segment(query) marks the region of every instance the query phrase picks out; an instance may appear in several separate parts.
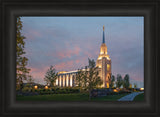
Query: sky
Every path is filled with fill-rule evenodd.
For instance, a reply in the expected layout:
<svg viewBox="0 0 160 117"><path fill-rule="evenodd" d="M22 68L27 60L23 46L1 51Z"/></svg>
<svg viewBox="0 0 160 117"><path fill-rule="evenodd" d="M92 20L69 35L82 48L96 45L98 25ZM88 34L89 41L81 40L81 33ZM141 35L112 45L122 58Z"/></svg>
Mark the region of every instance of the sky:
<svg viewBox="0 0 160 117"><path fill-rule="evenodd" d="M125 74L129 74L131 83L137 83L138 87L144 87L144 17L21 17L23 24L22 35L26 36L25 43L25 56L29 59L27 67L31 69L30 73L33 77L37 83L45 84L44 79L45 74L47 70L52 65L54 66L57 72L62 71L70 71L82 68L88 64L88 58L93 59L96 61L100 52L100 47L102 43L103 29L103 24L105 27L105 42L107 46L108 53L111 59L112 63L112 74L116 76L120 73L124 78Z"/></svg>

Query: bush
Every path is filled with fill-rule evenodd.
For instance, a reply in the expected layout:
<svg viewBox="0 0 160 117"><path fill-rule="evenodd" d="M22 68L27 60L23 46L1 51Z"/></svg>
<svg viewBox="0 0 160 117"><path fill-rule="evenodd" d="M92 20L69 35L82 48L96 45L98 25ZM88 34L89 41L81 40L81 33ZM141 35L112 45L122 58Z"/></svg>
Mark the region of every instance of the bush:
<svg viewBox="0 0 160 117"><path fill-rule="evenodd" d="M37 88L36 90L35 88L35 92L38 92Z"/></svg>
<svg viewBox="0 0 160 117"><path fill-rule="evenodd" d="M45 93L45 91L40 91L40 95L44 95Z"/></svg>
<svg viewBox="0 0 160 117"><path fill-rule="evenodd" d="M55 88L51 88L51 91L55 91Z"/></svg>
<svg viewBox="0 0 160 117"><path fill-rule="evenodd" d="M58 88L44 89L37 89L32 91L38 92L42 95L49 94L67 94L74 93L78 93L81 91L77 88L72 88L69 87L65 88Z"/></svg>
<svg viewBox="0 0 160 117"><path fill-rule="evenodd" d="M20 89L20 85L16 85L16 91L19 91Z"/></svg>
<svg viewBox="0 0 160 117"><path fill-rule="evenodd" d="M28 92L29 90L29 88L28 87L24 87L22 90L22 92Z"/></svg>
<svg viewBox="0 0 160 117"><path fill-rule="evenodd" d="M110 95L118 95L120 93L116 92L111 92Z"/></svg>

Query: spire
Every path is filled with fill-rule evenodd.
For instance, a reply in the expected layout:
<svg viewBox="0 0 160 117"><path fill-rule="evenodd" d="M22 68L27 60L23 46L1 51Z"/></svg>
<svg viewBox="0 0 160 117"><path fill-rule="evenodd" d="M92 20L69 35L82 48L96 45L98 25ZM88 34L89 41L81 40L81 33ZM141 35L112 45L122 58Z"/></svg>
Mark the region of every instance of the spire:
<svg viewBox="0 0 160 117"><path fill-rule="evenodd" d="M103 27L103 39L102 43L105 43L105 39L104 30L104 24Z"/></svg>

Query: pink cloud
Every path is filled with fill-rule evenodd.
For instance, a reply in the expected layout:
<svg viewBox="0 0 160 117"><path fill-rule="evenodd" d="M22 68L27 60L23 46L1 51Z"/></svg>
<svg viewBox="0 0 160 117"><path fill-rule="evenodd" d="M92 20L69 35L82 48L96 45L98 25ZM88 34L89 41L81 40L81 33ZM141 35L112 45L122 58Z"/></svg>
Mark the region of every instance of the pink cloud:
<svg viewBox="0 0 160 117"><path fill-rule="evenodd" d="M74 61L77 63L78 63L81 61L79 60Z"/></svg>
<svg viewBox="0 0 160 117"><path fill-rule="evenodd" d="M58 51L56 55L57 57L58 58L62 59L65 58L69 58L74 55L79 55L79 54L81 50L79 47L75 47L71 50L68 50Z"/></svg>
<svg viewBox="0 0 160 117"><path fill-rule="evenodd" d="M39 79L44 78L46 72L49 67L43 66L45 67L41 68L30 67L31 70L30 73L33 77L35 79Z"/></svg>
<svg viewBox="0 0 160 117"><path fill-rule="evenodd" d="M70 61L66 62L63 62L59 64L56 64L55 66L56 70L61 71L61 70L65 70L65 71L69 69L72 69L74 62L75 61Z"/></svg>

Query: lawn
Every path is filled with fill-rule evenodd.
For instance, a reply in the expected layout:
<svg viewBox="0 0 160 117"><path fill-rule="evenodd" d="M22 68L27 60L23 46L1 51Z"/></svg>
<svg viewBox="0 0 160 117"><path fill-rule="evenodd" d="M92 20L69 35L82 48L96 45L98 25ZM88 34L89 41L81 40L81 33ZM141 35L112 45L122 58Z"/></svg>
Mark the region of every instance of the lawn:
<svg viewBox="0 0 160 117"><path fill-rule="evenodd" d="M88 101L88 94L82 94L78 93L80 94L59 94L45 95L29 96L18 96L17 95L16 100L21 101ZM116 100L126 95L128 94L120 94L118 95L110 95L102 97L100 97L92 98L91 101L118 101Z"/></svg>
<svg viewBox="0 0 160 117"><path fill-rule="evenodd" d="M134 101L144 101L144 93L137 95L134 99Z"/></svg>

